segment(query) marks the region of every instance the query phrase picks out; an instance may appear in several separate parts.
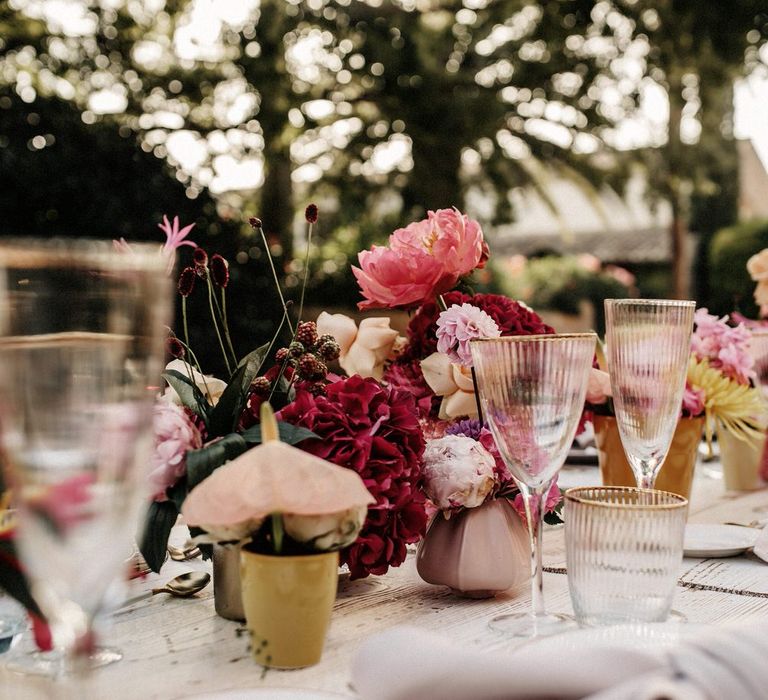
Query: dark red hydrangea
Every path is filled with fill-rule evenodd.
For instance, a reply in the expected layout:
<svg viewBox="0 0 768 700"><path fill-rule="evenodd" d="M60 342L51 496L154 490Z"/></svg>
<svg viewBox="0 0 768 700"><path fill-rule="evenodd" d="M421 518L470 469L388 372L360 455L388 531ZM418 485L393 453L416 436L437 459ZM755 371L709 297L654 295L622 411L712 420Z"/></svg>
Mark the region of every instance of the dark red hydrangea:
<svg viewBox="0 0 768 700"><path fill-rule="evenodd" d="M383 380L387 385L395 389L411 393L415 401L417 413L420 419L436 418L439 412L441 397L435 395L428 385L425 380L418 359L405 363L391 363L384 371Z"/></svg>
<svg viewBox="0 0 768 700"><path fill-rule="evenodd" d="M384 574L390 566L399 566L406 557L406 544L418 541L426 531L427 517L422 486L424 441L412 397L409 393L382 386L373 379L355 375L327 384L325 395L314 396L306 390L299 389L295 400L278 413L278 419L313 430L320 438L306 441L300 445L302 449L341 466L353 469L359 474L376 501L369 509L367 518L359 537L355 543L341 552L342 562L347 563L353 578Z"/></svg>
<svg viewBox="0 0 768 700"><path fill-rule="evenodd" d="M490 315L500 328L502 335L554 334L554 329L545 323L537 314L521 304L503 295L487 294L469 295L456 291L442 295L446 305L469 303L481 309ZM427 302L420 307L410 321L407 330L408 344L398 359L400 363L424 359L437 350L436 324L440 311L435 302Z"/></svg>

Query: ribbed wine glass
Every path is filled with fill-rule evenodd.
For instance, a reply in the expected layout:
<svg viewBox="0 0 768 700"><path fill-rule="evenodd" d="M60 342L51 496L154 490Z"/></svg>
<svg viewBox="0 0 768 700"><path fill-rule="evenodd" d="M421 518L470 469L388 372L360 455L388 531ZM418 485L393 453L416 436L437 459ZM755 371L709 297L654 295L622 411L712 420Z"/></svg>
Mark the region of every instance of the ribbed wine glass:
<svg viewBox="0 0 768 700"><path fill-rule="evenodd" d="M623 446L639 487L652 489L670 446L680 413L690 355L691 334L693 329L695 301L639 299L605 299L607 357L616 419Z"/></svg>
<svg viewBox="0 0 768 700"><path fill-rule="evenodd" d="M541 548L543 517L547 494L564 462L574 437L582 410L596 343L595 333L582 334L513 336L472 341L471 348L483 412L501 454L524 499L531 546L532 612L505 615L492 619L491 627L517 637L543 636L561 631L571 623L565 615L547 615L544 605Z"/></svg>
<svg viewBox="0 0 768 700"><path fill-rule="evenodd" d="M119 659L120 655L96 650L92 622L112 581L121 573L126 554L131 548L140 509L145 502L145 474L152 448L152 405L162 367L165 329L170 320L172 285L159 246L133 245L129 253L115 250L110 242L75 240L22 240L0 242L0 417L3 456L18 513L17 541L20 557L29 575L36 600L50 622L56 654L13 659L16 670L58 675L68 660L78 669Z"/></svg>

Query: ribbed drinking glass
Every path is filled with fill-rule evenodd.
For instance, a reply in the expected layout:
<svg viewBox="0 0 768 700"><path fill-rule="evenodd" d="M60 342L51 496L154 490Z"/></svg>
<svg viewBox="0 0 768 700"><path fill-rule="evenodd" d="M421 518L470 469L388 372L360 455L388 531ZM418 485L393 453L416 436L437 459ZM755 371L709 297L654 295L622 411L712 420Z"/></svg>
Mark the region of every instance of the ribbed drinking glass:
<svg viewBox="0 0 768 700"><path fill-rule="evenodd" d="M632 299L606 299L605 303L607 355L615 414L623 446L639 487L652 488L669 449L681 410L690 350L695 308L695 301Z"/></svg>
<svg viewBox="0 0 768 700"><path fill-rule="evenodd" d="M568 490L565 495L566 551L569 588L576 618L583 625L597 625L642 622L661 622L667 619L670 611L683 554L683 544L688 502L681 496L667 492L626 487L582 487Z"/></svg>
<svg viewBox="0 0 768 700"><path fill-rule="evenodd" d="M572 443L583 408L589 374L594 354L596 336L590 332L585 334L517 336L478 340L471 342L473 360L483 412L501 455L523 496L531 544L532 612L505 615L490 621L493 628L518 637L541 636L558 632L568 625L569 619L562 615L547 615L544 606L541 549L543 518L547 494L564 462Z"/></svg>
<svg viewBox="0 0 768 700"><path fill-rule="evenodd" d="M67 240L9 240L0 243L0 420L3 456L18 515L16 537L20 557L29 575L36 600L50 622L56 649L81 668L118 659L119 655L96 651L92 623L114 578L122 573L126 552L130 552L141 507L147 502L145 476L152 448L152 404L160 382L165 334L170 318L172 287L159 246L133 245L128 253L115 250L109 241ZM17 660L22 671L60 673L62 654L36 658L34 667Z"/></svg>

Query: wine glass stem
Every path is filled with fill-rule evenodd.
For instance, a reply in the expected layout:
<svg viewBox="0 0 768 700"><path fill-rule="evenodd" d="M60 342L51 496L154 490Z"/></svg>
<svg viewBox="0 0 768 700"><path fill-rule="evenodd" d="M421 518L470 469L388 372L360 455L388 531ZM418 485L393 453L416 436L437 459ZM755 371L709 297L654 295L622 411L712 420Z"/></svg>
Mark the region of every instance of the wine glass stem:
<svg viewBox="0 0 768 700"><path fill-rule="evenodd" d="M537 489L524 487L521 491L523 497L531 549L531 588L532 610L534 618L546 615L544 600L543 586L542 553L541 546L543 527L543 517L539 517L543 514L550 483Z"/></svg>

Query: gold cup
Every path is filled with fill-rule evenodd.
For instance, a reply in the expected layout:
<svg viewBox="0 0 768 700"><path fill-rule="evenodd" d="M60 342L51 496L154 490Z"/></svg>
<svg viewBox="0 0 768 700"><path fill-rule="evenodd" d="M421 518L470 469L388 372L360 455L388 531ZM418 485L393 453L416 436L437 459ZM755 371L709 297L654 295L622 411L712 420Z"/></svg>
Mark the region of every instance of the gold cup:
<svg viewBox="0 0 768 700"><path fill-rule="evenodd" d="M656 489L673 493L689 498L697 459L698 446L701 439L704 422L704 417L696 418L680 418L678 422L668 454L661 468L655 484ZM619 433L615 417L611 416L595 415L593 419L595 438L603 484L607 486L636 486L636 480L625 454Z"/></svg>
<svg viewBox="0 0 768 700"><path fill-rule="evenodd" d="M304 667L316 664L320 660L337 590L339 558L338 551L296 556L278 556L255 553L243 548L240 557L241 569L242 601L247 625L251 638L251 647L254 660L263 666L287 669Z"/></svg>

